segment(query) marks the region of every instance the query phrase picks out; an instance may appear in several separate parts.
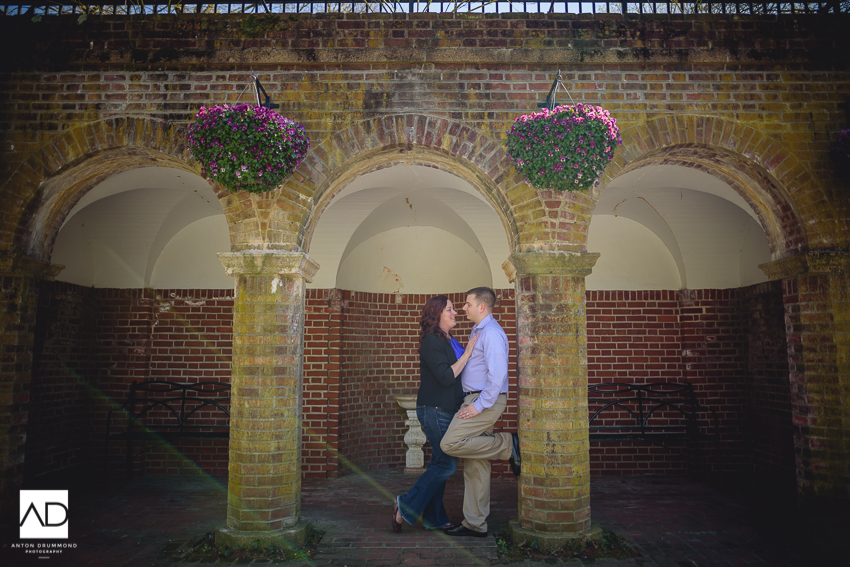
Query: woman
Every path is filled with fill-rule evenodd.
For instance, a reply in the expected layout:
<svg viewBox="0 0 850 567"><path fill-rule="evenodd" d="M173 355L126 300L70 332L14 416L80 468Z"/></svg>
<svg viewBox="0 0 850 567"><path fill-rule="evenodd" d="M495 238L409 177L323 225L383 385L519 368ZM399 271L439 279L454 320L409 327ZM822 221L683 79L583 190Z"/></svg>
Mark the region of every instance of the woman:
<svg viewBox="0 0 850 567"><path fill-rule="evenodd" d="M465 350L448 332L456 326L456 313L450 300L443 294L428 300L424 307L420 324L420 386L417 397L417 416L431 446L432 454L428 467L408 493L397 497L394 503L392 525L395 532L402 532L402 520L413 526L421 514L424 527L431 530L451 528L442 500L446 481L456 470L457 458L446 455L440 450L440 442L463 400L463 394L459 377L471 354L478 337L471 339Z"/></svg>

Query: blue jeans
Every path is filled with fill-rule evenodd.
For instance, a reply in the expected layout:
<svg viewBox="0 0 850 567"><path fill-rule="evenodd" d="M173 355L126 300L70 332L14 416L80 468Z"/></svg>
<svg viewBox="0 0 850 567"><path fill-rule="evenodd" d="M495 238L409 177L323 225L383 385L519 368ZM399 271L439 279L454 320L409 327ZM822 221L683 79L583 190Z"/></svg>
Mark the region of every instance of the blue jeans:
<svg viewBox="0 0 850 567"><path fill-rule="evenodd" d="M457 458L444 454L440 448L440 443L454 416L454 412L447 412L439 408L426 406L417 406L417 417L432 448L432 455L427 469L419 478L408 493L399 497L399 505L402 517L408 524L414 525L421 514L424 527L439 527L449 523L448 517L442 502L446 480L456 471Z"/></svg>

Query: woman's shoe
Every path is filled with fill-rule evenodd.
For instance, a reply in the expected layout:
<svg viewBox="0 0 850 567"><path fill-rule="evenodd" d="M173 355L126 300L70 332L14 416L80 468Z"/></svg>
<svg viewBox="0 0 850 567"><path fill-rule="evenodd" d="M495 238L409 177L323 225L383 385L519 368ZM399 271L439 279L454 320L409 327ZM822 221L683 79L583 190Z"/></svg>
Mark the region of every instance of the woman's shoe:
<svg viewBox="0 0 850 567"><path fill-rule="evenodd" d="M392 528L395 533L402 533L402 524L396 521L399 510L398 497L394 497L394 501L392 517Z"/></svg>

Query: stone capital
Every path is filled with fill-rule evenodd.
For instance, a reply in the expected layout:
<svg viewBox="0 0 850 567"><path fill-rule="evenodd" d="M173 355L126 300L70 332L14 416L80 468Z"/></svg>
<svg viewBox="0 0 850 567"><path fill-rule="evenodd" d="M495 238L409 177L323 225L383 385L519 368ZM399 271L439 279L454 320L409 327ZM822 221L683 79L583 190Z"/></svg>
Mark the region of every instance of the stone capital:
<svg viewBox="0 0 850 567"><path fill-rule="evenodd" d="M799 255L780 259L775 261L759 265L760 269L766 274L771 281L787 279L804 275L837 274L846 271L850 265L850 253L843 251L811 251Z"/></svg>
<svg viewBox="0 0 850 567"><path fill-rule="evenodd" d="M249 251L227 252L217 254L225 269L227 274L231 276L252 275L295 277L303 277L307 282L311 282L319 268L318 264L306 254L302 252L282 251L262 251L253 250Z"/></svg>
<svg viewBox="0 0 850 567"><path fill-rule="evenodd" d="M53 281L58 274L65 268L65 266L52 264L23 255L7 253L0 253L0 275L8 275L20 277L29 277L40 280Z"/></svg>
<svg viewBox="0 0 850 567"><path fill-rule="evenodd" d="M544 252L543 252L513 253L502 265L509 282L514 282L518 276L535 275L557 275L581 277L585 277L591 273L592 269L599 257L599 253Z"/></svg>

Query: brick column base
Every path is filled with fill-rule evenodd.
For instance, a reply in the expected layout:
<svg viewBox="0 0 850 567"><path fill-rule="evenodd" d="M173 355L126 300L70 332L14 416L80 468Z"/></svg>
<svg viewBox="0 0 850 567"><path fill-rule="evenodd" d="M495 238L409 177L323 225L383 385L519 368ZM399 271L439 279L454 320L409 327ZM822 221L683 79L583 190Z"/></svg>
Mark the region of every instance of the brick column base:
<svg viewBox="0 0 850 567"><path fill-rule="evenodd" d="M509 278L516 281L518 370L518 426L523 462L519 485L519 520L510 524L512 537L515 542L530 542L535 539L540 549L554 550L577 538L601 537L601 529L591 526L587 392L587 345L585 298L585 279L598 258L599 254L556 252L513 253L504 266Z"/></svg>
<svg viewBox="0 0 850 567"><path fill-rule="evenodd" d="M782 280L788 350L798 494L803 504L826 504L825 500L850 500L850 358L850 253L834 251L813 251L797 256L778 260L759 266L771 280Z"/></svg>
<svg viewBox="0 0 850 567"><path fill-rule="evenodd" d="M23 482L23 473L28 420L29 398L33 351L33 339L38 297L38 285L41 280L53 280L63 266L55 266L24 256L9 254L0 254L0 304L2 308L0 319L0 335L3 339L0 343L0 467L0 510L4 511L0 520L0 535L18 538L17 514L10 512L18 509L18 494Z"/></svg>
<svg viewBox="0 0 850 567"><path fill-rule="evenodd" d="M218 254L228 273L236 277L236 295L234 300L233 347L227 527L218 529L215 543L232 547L245 546L257 541L264 545L303 545L307 527L300 517L302 389L305 282L310 282L318 267L305 253L262 250Z"/></svg>

